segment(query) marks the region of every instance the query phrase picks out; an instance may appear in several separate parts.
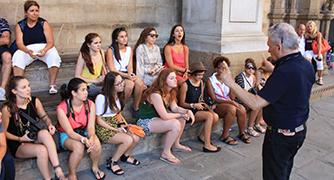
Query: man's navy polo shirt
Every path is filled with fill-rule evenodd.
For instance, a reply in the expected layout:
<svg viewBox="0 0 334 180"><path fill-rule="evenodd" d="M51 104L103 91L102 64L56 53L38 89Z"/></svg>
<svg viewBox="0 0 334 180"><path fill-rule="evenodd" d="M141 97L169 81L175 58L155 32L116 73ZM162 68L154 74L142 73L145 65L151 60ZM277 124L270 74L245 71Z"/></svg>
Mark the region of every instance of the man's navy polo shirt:
<svg viewBox="0 0 334 180"><path fill-rule="evenodd" d="M276 61L274 70L272 74L268 79L263 89L257 94L269 102L269 105L263 108L263 116L266 123L274 128L293 129L304 123L308 119L309 113L309 100L312 87L315 81L315 73L311 64L299 53L290 54L281 58Z"/></svg>

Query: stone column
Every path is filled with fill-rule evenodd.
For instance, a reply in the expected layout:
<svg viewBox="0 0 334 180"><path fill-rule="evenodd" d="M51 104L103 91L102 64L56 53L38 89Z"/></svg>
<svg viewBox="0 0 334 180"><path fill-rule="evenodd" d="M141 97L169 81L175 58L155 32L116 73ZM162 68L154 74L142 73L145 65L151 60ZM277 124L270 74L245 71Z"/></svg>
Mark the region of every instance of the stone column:
<svg viewBox="0 0 334 180"><path fill-rule="evenodd" d="M297 16L296 1L297 0L291 0L290 2L289 11L286 16L287 19L287 23L288 21L292 26L296 27L297 25L297 20L296 22Z"/></svg>
<svg viewBox="0 0 334 180"><path fill-rule="evenodd" d="M274 24L278 23L283 22L283 20L285 16L285 8L286 10L285 4L285 0L272 0L272 4L271 6L272 8L270 14L268 15L271 20L271 23Z"/></svg>
<svg viewBox="0 0 334 180"><path fill-rule="evenodd" d="M227 54L243 52L267 51L266 41L266 37L262 31L263 11L263 4L264 0L209 0L205 1L201 0L184 0L183 3L182 20L186 33L186 40L189 45L191 50L206 52L221 53Z"/></svg>

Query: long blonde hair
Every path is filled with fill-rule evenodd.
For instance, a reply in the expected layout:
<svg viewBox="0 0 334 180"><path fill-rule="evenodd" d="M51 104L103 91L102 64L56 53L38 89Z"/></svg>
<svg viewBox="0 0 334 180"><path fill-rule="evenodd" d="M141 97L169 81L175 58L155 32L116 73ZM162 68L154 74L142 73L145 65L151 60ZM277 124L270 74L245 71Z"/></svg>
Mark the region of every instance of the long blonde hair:
<svg viewBox="0 0 334 180"><path fill-rule="evenodd" d="M309 33L307 30L305 34L310 37L313 38L317 37L318 33L318 28L315 22L311 20L306 23L306 27L310 25L314 26L313 27L312 31L310 32Z"/></svg>

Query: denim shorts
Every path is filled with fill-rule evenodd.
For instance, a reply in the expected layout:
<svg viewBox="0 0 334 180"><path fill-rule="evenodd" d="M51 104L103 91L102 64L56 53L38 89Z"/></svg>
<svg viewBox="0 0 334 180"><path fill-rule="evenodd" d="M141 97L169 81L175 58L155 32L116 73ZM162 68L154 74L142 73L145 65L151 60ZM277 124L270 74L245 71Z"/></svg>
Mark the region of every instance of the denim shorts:
<svg viewBox="0 0 334 180"><path fill-rule="evenodd" d="M66 150L65 145L64 147L64 142L69 138L68 134L64 132L60 132L62 133L59 133L59 139L60 141L59 142L61 147ZM88 132L86 130L85 133L84 133L86 137L88 136Z"/></svg>
<svg viewBox="0 0 334 180"><path fill-rule="evenodd" d="M154 119L152 118L150 119L140 119L137 121L137 125L141 126L144 130L146 132L144 133L149 133L150 131L149 126L150 122Z"/></svg>

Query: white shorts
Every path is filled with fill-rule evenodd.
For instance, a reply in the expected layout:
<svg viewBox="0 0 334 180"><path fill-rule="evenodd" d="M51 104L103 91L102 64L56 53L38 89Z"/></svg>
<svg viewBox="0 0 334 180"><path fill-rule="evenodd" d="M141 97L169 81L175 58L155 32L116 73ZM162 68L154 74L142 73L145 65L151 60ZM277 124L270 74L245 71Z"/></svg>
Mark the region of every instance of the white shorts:
<svg viewBox="0 0 334 180"><path fill-rule="evenodd" d="M316 59L317 55L313 53L313 51L311 50L307 50L309 51L305 51L304 57L308 60L310 60L308 61L312 60L313 57L316 62L317 68L317 70L324 70L324 64L323 59L320 61L319 61Z"/></svg>
<svg viewBox="0 0 334 180"><path fill-rule="evenodd" d="M38 57L34 59L28 54L18 49L14 54L12 58L12 64L13 68L14 66L18 67L22 69L26 69L24 68L29 65L34 61L38 59L46 63L48 68L54 67L58 67L59 68L61 63L61 59L56 48L54 47L50 49L49 49L43 57ZM43 49L46 45L46 43L40 43L36 44L33 44L26 46L29 50L33 50L31 51L37 52Z"/></svg>

